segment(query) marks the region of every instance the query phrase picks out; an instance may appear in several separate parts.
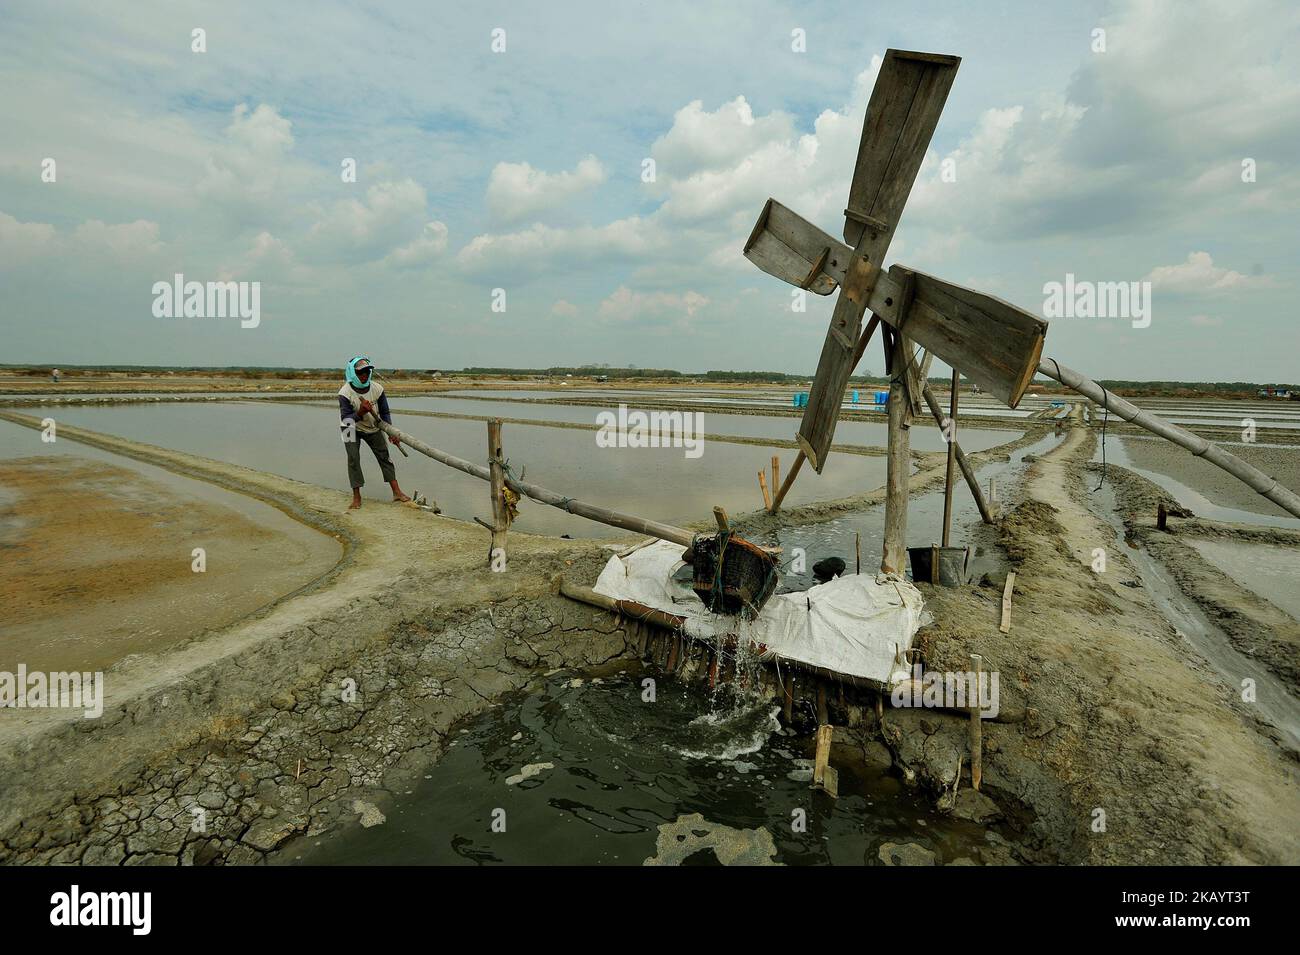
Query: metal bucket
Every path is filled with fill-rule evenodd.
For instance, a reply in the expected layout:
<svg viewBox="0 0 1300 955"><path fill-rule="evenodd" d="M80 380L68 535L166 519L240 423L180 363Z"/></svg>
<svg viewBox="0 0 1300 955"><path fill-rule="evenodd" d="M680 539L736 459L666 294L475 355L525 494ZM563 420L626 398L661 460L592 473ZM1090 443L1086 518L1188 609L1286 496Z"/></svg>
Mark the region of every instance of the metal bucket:
<svg viewBox="0 0 1300 955"><path fill-rule="evenodd" d="M925 582L951 587L961 586L967 583L972 553L971 547L941 547L936 544L925 547L908 548L914 582Z"/></svg>

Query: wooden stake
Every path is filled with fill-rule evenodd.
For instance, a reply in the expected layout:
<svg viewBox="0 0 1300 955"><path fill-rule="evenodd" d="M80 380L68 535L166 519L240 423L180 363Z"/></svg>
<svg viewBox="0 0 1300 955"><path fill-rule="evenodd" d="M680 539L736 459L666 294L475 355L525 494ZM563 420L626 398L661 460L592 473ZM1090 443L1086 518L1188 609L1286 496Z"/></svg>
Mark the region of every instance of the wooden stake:
<svg viewBox="0 0 1300 955"><path fill-rule="evenodd" d="M757 473L759 484L763 500L765 510L771 510L771 500L769 490L767 484L765 471L761 469Z"/></svg>
<svg viewBox="0 0 1300 955"><path fill-rule="evenodd" d="M979 702L979 685L982 668L982 657L978 654L972 654L970 658L975 676L976 683L975 690L975 698L970 708L970 737L972 788L979 792L982 775L982 720ZM968 698L967 703L972 703Z"/></svg>
<svg viewBox="0 0 1300 955"><path fill-rule="evenodd" d="M1016 576L1015 572L1009 572L1007 577L1002 598L1001 611L1000 632L1008 634L1010 627L1011 602Z"/></svg>
<svg viewBox="0 0 1300 955"><path fill-rule="evenodd" d="M825 724L829 723L825 683L818 679L817 690L817 712L819 725Z"/></svg>
<svg viewBox="0 0 1300 955"><path fill-rule="evenodd" d="M861 574L861 559L860 532L855 532L855 573L859 575Z"/></svg>
<svg viewBox="0 0 1300 955"><path fill-rule="evenodd" d="M1157 529L1164 531L1167 530L1167 522L1168 512L1163 502L1159 502L1157 514Z"/></svg>
<svg viewBox="0 0 1300 955"><path fill-rule="evenodd" d="M771 455L771 488L774 493L780 488L780 460L778 455ZM768 509L771 510L770 506Z"/></svg>
<svg viewBox="0 0 1300 955"><path fill-rule="evenodd" d="M507 533L510 521L508 507L504 498L505 485L504 476L504 463L502 453L502 422L499 418L487 421L490 482L492 506L493 527L488 562L490 567L496 568L500 558L500 566L504 567Z"/></svg>
<svg viewBox="0 0 1300 955"><path fill-rule="evenodd" d="M829 764L829 754L833 737L833 727L828 724L823 724L818 727L816 735L816 746L813 777L813 786L821 788L824 784L827 768Z"/></svg>
<svg viewBox="0 0 1300 955"><path fill-rule="evenodd" d="M773 501L770 512L774 514L779 510L782 503L806 459L806 453L800 449L791 468Z"/></svg>
<svg viewBox="0 0 1300 955"><path fill-rule="evenodd" d="M949 418L952 430L948 442L945 482L942 534L942 546L946 548L950 545L950 539L956 456L956 429L960 374L955 368L952 375Z"/></svg>

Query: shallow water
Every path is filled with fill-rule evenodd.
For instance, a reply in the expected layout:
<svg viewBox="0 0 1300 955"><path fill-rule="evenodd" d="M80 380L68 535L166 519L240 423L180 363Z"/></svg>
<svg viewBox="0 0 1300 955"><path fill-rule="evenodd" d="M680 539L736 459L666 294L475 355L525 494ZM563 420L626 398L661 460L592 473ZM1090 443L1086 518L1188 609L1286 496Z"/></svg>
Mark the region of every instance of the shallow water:
<svg viewBox="0 0 1300 955"><path fill-rule="evenodd" d="M765 830L774 843L777 863L875 865L880 844L915 842L937 853L939 865L972 853L985 839L982 827L939 815L888 772L857 773L841 768L837 801L811 791L808 740L781 735L771 701L712 702L704 690L666 678L656 679L656 702L643 702L645 671L633 667L623 674L586 682L558 674L536 689L516 694L455 732L453 746L413 789L382 807L388 822L366 829L352 825L337 833L298 840L281 853L279 862L309 864L597 864L638 865L655 856L659 827L696 812L706 820L691 829ZM686 864L718 864L711 849L685 859ZM765 840L764 835L726 833L734 841L755 844ZM553 764L514 784L525 766ZM806 812L806 831L794 832L795 810ZM492 825L502 812L506 831L494 833Z"/></svg>
<svg viewBox="0 0 1300 955"><path fill-rule="evenodd" d="M630 410L637 408L637 399L646 400L649 396L643 394L610 399L609 408L581 405L545 404L506 400L494 401L448 397L392 397L391 402L395 414L405 409L485 416L495 416L557 421L593 425L599 423L598 415L607 410L617 413L619 400L624 400ZM792 440L799 426L799 417L727 414L701 411L701 432L722 435ZM835 442L870 447L885 447L888 424L841 419L835 433ZM958 440L965 451L973 453L1015 440L1018 432L962 426L959 417ZM947 450L940 429L928 425L928 419L916 424L911 430L911 443L914 450L923 451ZM661 404L667 396L656 392L655 396ZM680 403L680 410L689 410L689 403Z"/></svg>
<svg viewBox="0 0 1300 955"><path fill-rule="evenodd" d="M1300 588L1296 585L1300 575L1297 571L1297 554L1294 549L1258 543L1217 540L1200 540L1188 539L1189 543L1208 561L1244 587L1269 601L1295 619L1300 620Z"/></svg>
<svg viewBox="0 0 1300 955"><path fill-rule="evenodd" d="M711 517L714 504L738 514L762 506L756 472L769 466L772 453L780 453L787 468L795 453L786 449L705 441L700 458L688 459L684 448L598 448L595 432L509 424L504 429L505 454L515 475L578 499L660 521L682 523ZM49 414L64 423L220 460L339 490L341 510L347 501L346 460L338 432L337 417L330 409L296 404L233 402L217 404L170 404L50 409ZM438 502L445 514L462 519L491 518L487 483L412 452L408 459L391 450L401 485L408 494L417 489ZM787 500L793 504L851 496L882 485L887 461L883 456L842 455L823 475L797 481ZM475 463L486 460L486 427L480 422L396 415L397 425L436 447ZM625 533L525 499L515 528L523 532L581 537L617 536ZM366 498L382 501L392 498L368 447L361 449Z"/></svg>
<svg viewBox="0 0 1300 955"><path fill-rule="evenodd" d="M1125 448L1125 441L1146 439L1127 436L1117 439L1112 436L1105 441L1105 456L1108 463L1125 468L1145 478L1170 493L1183 505L1191 509L1197 516L1219 521L1300 529L1300 518L1228 507L1217 503L1196 490L1165 473L1136 466ZM1102 443L1099 439L1092 461L1098 463L1102 461ZM1271 506L1261 498L1260 507Z"/></svg>

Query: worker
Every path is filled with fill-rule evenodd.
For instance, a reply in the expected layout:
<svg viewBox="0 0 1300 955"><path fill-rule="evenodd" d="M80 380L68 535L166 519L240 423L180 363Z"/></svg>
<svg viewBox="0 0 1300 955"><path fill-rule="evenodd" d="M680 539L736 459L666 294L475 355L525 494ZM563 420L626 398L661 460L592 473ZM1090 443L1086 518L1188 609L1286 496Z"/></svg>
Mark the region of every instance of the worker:
<svg viewBox="0 0 1300 955"><path fill-rule="evenodd" d="M378 422L391 423L391 414L382 384L373 380L375 368L367 356L356 356L349 361L344 370L346 380L338 394L344 443L347 454L348 473L353 496L349 509L361 508L361 487L365 484L360 464L360 443L363 439L370 447L380 466L383 479L390 485L395 503L411 500L402 491L396 478L395 469ZM389 443L400 445L399 439L389 435Z"/></svg>

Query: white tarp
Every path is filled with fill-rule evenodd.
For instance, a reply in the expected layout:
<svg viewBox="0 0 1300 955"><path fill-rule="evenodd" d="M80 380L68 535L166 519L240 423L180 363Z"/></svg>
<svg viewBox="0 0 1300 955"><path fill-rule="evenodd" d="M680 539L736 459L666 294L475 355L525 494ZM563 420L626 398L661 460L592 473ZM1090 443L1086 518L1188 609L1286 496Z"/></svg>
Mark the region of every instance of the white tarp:
<svg viewBox="0 0 1300 955"><path fill-rule="evenodd" d="M848 575L800 592L773 596L756 619L750 621L710 612L689 587L671 579L681 562L682 545L661 541L622 557L612 556L593 587L597 593L616 599L633 601L686 618L685 632L692 637L710 637L733 633L783 658L882 683L888 683L897 649L908 650L919 627L929 621L920 592L908 581L891 575Z"/></svg>

